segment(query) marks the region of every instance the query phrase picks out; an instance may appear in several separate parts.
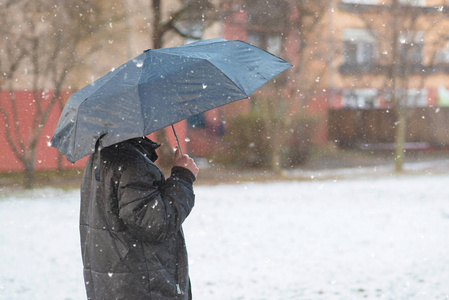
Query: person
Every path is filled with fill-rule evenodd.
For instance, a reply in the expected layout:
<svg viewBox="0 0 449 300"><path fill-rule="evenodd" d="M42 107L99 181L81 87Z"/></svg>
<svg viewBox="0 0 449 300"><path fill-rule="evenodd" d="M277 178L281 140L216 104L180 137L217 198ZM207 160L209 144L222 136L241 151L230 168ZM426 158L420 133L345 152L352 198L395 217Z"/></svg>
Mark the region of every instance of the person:
<svg viewBox="0 0 449 300"><path fill-rule="evenodd" d="M91 155L86 164L81 186L80 232L85 284L88 300L102 300L123 299L132 300L149 299L153 300L166 299L192 299L188 268L187 254L182 225L194 206L195 196L193 190L193 184L198 173L198 167L188 155L181 155L179 149L176 150L171 176L165 180L163 173L154 163L157 158L156 150L159 145L145 137L128 140L105 148Z"/></svg>

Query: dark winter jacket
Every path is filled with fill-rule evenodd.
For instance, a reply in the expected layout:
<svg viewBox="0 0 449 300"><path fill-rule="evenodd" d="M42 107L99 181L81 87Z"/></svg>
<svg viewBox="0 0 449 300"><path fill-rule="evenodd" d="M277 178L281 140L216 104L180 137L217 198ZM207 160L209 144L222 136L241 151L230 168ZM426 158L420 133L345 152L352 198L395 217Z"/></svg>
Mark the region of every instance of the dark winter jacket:
<svg viewBox="0 0 449 300"><path fill-rule="evenodd" d="M130 300L146 299L150 300L169 299L191 299L186 247L181 225L189 214L194 204L194 195L192 187L195 176L188 170L181 167L174 167L170 176L166 181L161 171L151 160L157 158L154 148L156 144L147 139L139 138L120 143L103 149L99 158L98 151L90 157L86 165L81 188L81 200L80 231L85 283L88 299L99 300L125 299ZM98 172L95 171L98 163Z"/></svg>

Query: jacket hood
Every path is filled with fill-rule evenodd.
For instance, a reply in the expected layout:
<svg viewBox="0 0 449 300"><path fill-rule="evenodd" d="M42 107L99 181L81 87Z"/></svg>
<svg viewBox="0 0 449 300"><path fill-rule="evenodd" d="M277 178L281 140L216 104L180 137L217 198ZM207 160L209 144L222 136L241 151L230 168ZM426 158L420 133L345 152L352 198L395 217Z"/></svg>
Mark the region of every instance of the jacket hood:
<svg viewBox="0 0 449 300"><path fill-rule="evenodd" d="M146 154L149 159L153 162L155 162L158 158L158 156L155 150L161 146L161 145L154 142L146 137L137 137L139 138L134 138L126 141L123 143L129 143L142 150L142 152Z"/></svg>
<svg viewBox="0 0 449 300"><path fill-rule="evenodd" d="M112 145L107 147L98 152L98 150L92 155L96 157L94 158L95 172L95 177L97 181L100 181L100 174L101 152L105 150L105 151L109 151L110 149L115 148L115 149L124 147L130 144L136 148L137 148L147 157L153 162L154 162L159 158L155 150L162 145L156 143L152 141L146 137L138 137L131 139ZM98 149L98 141L97 143L96 149Z"/></svg>

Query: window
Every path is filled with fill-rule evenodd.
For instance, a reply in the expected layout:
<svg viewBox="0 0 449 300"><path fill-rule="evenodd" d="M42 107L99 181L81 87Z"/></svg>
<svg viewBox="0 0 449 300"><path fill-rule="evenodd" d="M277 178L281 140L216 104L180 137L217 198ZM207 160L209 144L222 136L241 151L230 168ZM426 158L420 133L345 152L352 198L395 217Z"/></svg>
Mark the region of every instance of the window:
<svg viewBox="0 0 449 300"><path fill-rule="evenodd" d="M358 4L369 4L367 5L377 4L378 2L378 0L342 0L343 3Z"/></svg>
<svg viewBox="0 0 449 300"><path fill-rule="evenodd" d="M403 60L412 64L417 65L422 64L424 51L424 33L421 31L417 32L413 32L401 33L400 38L400 53Z"/></svg>
<svg viewBox="0 0 449 300"><path fill-rule="evenodd" d="M407 92L406 98L404 99L400 98L402 97L403 90L402 89L398 89L396 93L396 96L399 101L404 105L408 107L424 107L428 105L428 93L426 89L408 89ZM392 98L391 91L388 91L385 95L386 100L391 102Z"/></svg>
<svg viewBox="0 0 449 300"><path fill-rule="evenodd" d="M343 33L343 46L344 58L345 64L350 65L367 65L375 63L375 52L376 44L375 39L370 31L363 29L345 29Z"/></svg>
<svg viewBox="0 0 449 300"><path fill-rule="evenodd" d="M449 48L447 48L445 49L439 50L436 54L436 62L441 63L449 63Z"/></svg>
<svg viewBox="0 0 449 300"><path fill-rule="evenodd" d="M182 28L183 33L190 36L194 37L196 38L185 38L184 44L188 44L197 41L202 37L203 31L203 25L198 22L194 22L186 21L184 22L183 23L183 30Z"/></svg>
<svg viewBox="0 0 449 300"><path fill-rule="evenodd" d="M424 6L426 5L426 1L424 0L399 0L399 3L406 5L415 6Z"/></svg>
<svg viewBox="0 0 449 300"><path fill-rule="evenodd" d="M407 92L407 104L405 104L409 107L423 107L427 106L427 90L423 89L409 89Z"/></svg>
<svg viewBox="0 0 449 300"><path fill-rule="evenodd" d="M281 32L286 30L290 25L288 15L292 13L290 10L291 6L288 0L278 0L274 1L262 0L247 0L243 1L246 5L243 5L247 12L246 20L248 28L251 29L262 30L266 32ZM241 2L240 0L235 2Z"/></svg>
<svg viewBox="0 0 449 300"><path fill-rule="evenodd" d="M283 40L282 32L286 32L290 27L289 20L286 16L290 15L290 5L289 1L285 0L270 1L264 0L246 0L247 17L246 15L248 42L275 55L280 55L282 50Z"/></svg>
<svg viewBox="0 0 449 300"><path fill-rule="evenodd" d="M248 39L249 43L260 48L265 49L269 52L275 55L279 55L281 54L282 44L282 39L280 35L278 34L272 34L260 32L250 32L248 36Z"/></svg>
<svg viewBox="0 0 449 300"><path fill-rule="evenodd" d="M435 59L437 63L449 63L449 37L446 37L446 46L436 52L436 56Z"/></svg>
<svg viewBox="0 0 449 300"><path fill-rule="evenodd" d="M376 89L355 89L351 90L347 89L349 90L344 90L343 95L343 106L351 108L369 108L378 107L379 105L377 100L378 92Z"/></svg>
<svg viewBox="0 0 449 300"><path fill-rule="evenodd" d="M204 113L200 113L200 114L195 115L188 118L187 120L189 127L196 128L205 128L205 118Z"/></svg>

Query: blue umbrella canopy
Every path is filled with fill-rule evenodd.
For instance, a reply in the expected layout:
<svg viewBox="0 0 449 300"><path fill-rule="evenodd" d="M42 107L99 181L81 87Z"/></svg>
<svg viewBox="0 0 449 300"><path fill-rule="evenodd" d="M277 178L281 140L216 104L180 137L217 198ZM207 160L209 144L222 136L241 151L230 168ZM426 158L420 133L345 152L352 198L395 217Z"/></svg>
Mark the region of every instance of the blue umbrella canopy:
<svg viewBox="0 0 449 300"><path fill-rule="evenodd" d="M94 152L97 142L101 138L102 148L133 138L144 136L194 115L239 100L247 98L268 81L292 65L280 58L242 41L228 41L224 39L210 39L176 47L148 50L71 95L64 108L51 141L52 146L56 148L72 163L81 158Z"/></svg>

